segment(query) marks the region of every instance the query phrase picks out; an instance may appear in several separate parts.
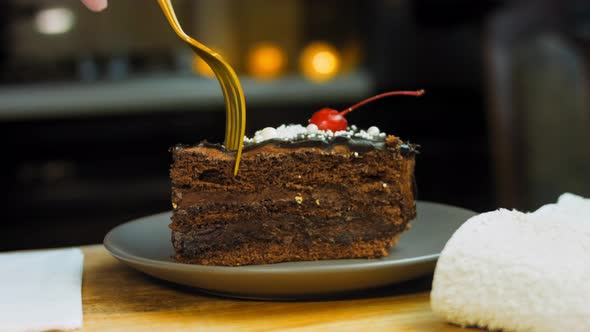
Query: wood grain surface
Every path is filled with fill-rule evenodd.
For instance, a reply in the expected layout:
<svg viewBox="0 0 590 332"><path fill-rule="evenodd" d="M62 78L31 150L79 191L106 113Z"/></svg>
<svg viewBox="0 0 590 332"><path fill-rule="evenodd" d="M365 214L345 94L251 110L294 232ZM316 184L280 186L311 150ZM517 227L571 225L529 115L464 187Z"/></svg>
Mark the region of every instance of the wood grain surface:
<svg viewBox="0 0 590 332"><path fill-rule="evenodd" d="M85 254L83 289L84 331L296 331L434 331L441 332L464 331L478 331L449 325L433 316L429 304L429 287L432 279L426 278L383 289L365 292L344 298L327 299L319 301L285 302L272 302L228 299L205 294L198 291L158 280L135 271L110 256L101 245L82 247Z"/></svg>

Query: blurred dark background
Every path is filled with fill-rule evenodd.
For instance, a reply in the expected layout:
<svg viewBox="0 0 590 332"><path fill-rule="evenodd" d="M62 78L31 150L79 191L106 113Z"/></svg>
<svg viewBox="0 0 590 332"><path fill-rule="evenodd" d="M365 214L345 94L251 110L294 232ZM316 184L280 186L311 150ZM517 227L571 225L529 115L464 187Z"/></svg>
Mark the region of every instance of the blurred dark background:
<svg viewBox="0 0 590 332"><path fill-rule="evenodd" d="M482 211L503 207L528 210L553 201L565 190L590 197L590 107L588 79L590 59L590 5L589 1L347 0L245 0L177 0L174 5L186 31L225 56L239 73L245 90L248 109L247 134L262 128L287 123L304 123L315 110L325 106L343 108L382 91L426 88L427 94L421 98L393 98L376 102L350 115L349 121L363 128L372 125L422 146L416 169L420 198ZM204 139L221 142L224 134L225 120L222 92L205 65L174 35L154 1L112 0L106 12L93 14L75 0L10 0L0 2L0 135L3 158L0 167L2 213L0 237L0 250L62 246L98 243L111 227L131 219L170 209L168 170L170 159L168 148L175 143L194 143ZM320 65L313 61L318 54L324 58Z"/></svg>

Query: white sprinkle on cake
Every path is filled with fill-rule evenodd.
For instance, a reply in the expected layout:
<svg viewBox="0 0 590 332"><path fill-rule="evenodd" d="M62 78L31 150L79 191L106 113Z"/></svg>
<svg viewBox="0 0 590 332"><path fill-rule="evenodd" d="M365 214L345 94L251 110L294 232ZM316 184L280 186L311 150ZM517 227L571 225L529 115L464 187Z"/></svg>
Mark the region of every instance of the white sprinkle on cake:
<svg viewBox="0 0 590 332"><path fill-rule="evenodd" d="M330 130L319 130L315 124L309 124L307 127L297 124L284 125L284 124L276 128L269 127L256 131L252 138L246 136L244 139L244 144L254 144L263 142L268 140L275 139L288 141L310 139L322 139L326 140L338 137L360 138L370 140L382 140L386 138L386 133L380 131L379 127L373 126L369 127L367 130L359 130L354 124L345 130L333 132Z"/></svg>

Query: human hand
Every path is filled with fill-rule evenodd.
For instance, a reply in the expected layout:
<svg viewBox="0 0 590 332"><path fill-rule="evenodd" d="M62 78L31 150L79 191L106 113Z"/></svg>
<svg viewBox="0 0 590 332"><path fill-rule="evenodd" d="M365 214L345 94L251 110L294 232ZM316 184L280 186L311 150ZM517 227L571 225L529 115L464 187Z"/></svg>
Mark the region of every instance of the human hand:
<svg viewBox="0 0 590 332"><path fill-rule="evenodd" d="M91 10L97 12L104 10L107 6L107 0L81 0L84 5Z"/></svg>

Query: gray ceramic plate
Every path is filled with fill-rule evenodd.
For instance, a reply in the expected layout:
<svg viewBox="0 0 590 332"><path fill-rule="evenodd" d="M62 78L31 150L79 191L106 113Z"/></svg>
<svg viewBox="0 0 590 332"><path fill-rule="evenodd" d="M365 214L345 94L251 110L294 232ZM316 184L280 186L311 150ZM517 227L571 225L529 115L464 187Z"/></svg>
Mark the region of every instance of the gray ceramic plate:
<svg viewBox="0 0 590 332"><path fill-rule="evenodd" d="M441 204L426 202L417 202L418 217L412 224L411 230L402 235L397 246L391 249L389 256L379 259L357 259L296 262L252 266L230 267L194 265L176 263L172 260L173 250L170 239L170 212L160 213L123 224L111 230L104 239L104 246L114 257L134 268L155 277L176 283L198 288L207 292L245 298L294 299L343 293L379 287L408 280L429 274L433 272L439 254L447 241L458 227L476 213L464 209Z"/></svg>

